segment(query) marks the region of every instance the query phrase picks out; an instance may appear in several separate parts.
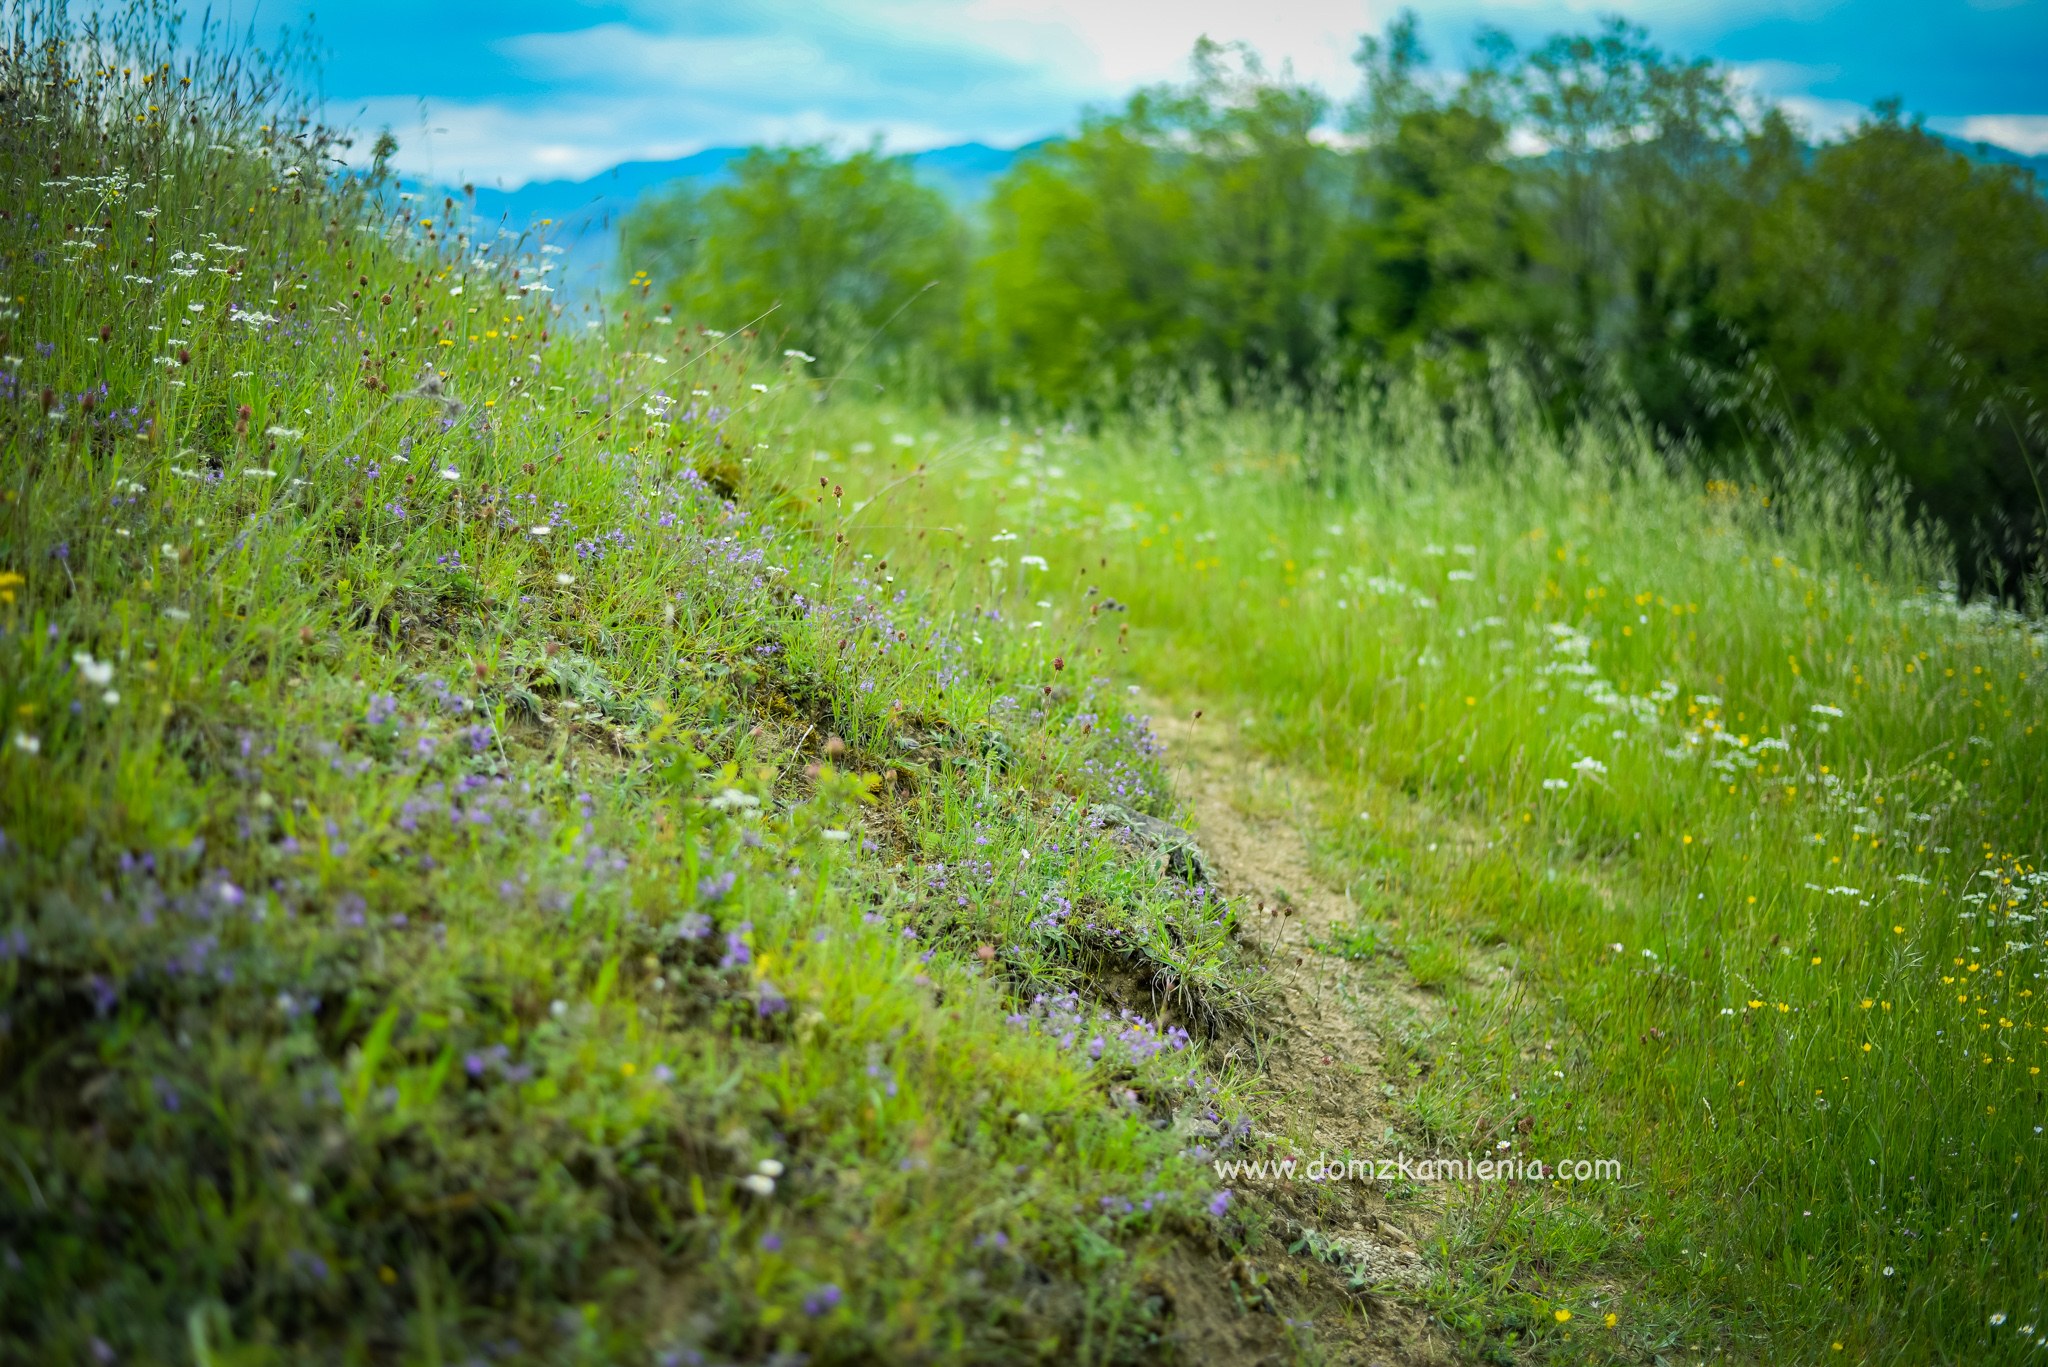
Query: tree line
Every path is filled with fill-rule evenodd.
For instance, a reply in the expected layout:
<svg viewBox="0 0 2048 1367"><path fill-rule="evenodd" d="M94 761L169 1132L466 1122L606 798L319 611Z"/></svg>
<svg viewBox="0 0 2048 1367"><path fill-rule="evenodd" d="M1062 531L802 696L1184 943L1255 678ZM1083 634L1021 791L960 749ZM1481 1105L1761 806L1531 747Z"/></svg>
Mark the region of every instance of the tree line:
<svg viewBox="0 0 2048 1367"><path fill-rule="evenodd" d="M1452 83L1433 74L1411 14L1359 42L1357 94L1341 104L1236 46L1200 43L1186 82L1146 88L1017 163L971 218L878 148L839 157L820 147L754 149L715 187L681 185L635 210L623 227L623 269L648 272L637 286L688 319L728 326L775 309L765 328L823 361L935 386L951 398L1045 413L1101 412L1168 384L1212 384L1231 397L1285 394L1357 402L1395 373L1457 393L1506 359L1531 375L1560 420L1617 405L1682 449L1711 458L1769 459L1816 437L1898 473L1957 538L1965 577L1988 566L2009 583L2030 561L2048 513L2037 468L2047 429L2032 397L2048 391L2048 204L2028 171L1965 156L1886 101L1845 136L1813 145L1781 111L1752 107L1726 67L1665 53L1624 21L1520 50L1499 32L1481 32L1477 60Z"/></svg>

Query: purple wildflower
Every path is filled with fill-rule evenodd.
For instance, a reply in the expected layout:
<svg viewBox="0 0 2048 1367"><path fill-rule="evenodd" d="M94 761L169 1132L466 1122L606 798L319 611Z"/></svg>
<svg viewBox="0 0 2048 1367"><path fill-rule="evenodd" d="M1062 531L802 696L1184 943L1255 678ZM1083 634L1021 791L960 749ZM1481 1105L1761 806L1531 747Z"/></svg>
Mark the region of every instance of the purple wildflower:
<svg viewBox="0 0 2048 1367"><path fill-rule="evenodd" d="M86 989L92 1000L96 1017L103 1018L109 1014L118 1001L118 993L111 981L101 974L93 974L87 980Z"/></svg>

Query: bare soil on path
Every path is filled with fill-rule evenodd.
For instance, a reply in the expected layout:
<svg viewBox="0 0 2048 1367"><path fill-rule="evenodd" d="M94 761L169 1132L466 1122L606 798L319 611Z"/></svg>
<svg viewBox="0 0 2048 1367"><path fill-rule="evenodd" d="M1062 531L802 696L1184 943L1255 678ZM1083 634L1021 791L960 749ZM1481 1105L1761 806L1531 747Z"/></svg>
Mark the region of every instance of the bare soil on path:
<svg viewBox="0 0 2048 1367"><path fill-rule="evenodd" d="M1261 964L1268 988L1255 1035L1231 1046L1225 1056L1255 1068L1269 1091L1256 1119L1268 1152L1329 1160L1391 1157L1401 1142L1385 1040L1396 1022L1441 1009L1437 998L1402 985L1382 964L1358 963L1322 948L1355 923L1357 909L1347 891L1318 872L1311 841L1320 794L1303 778L1258 756L1226 720L1154 705L1154 729L1168 744L1167 762L1215 884L1243 907L1246 938ZM1194 1313L1182 1302L1183 1348L1192 1362L1246 1364L1303 1360L1388 1367L1456 1362L1449 1339L1420 1306L1419 1290L1429 1275L1422 1250L1436 1211L1424 1201L1393 1207L1375 1181L1295 1181L1236 1193L1267 1211L1290 1254L1234 1267L1237 1302L1271 1316Z"/></svg>

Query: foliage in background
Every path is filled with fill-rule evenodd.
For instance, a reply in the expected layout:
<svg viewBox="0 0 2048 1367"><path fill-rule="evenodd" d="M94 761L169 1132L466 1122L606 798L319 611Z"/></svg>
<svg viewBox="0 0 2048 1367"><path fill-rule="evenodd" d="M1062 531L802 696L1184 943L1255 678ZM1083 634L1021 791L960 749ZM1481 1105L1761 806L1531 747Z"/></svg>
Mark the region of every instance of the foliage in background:
<svg viewBox="0 0 2048 1367"><path fill-rule="evenodd" d="M1961 579L2015 592L2048 512L2036 469L2048 444L2035 398L2048 387L2048 206L2026 172L1967 159L1886 105L1839 141L1808 148L1782 114L1750 110L1726 68L1671 56L1621 22L1519 52L1499 33L1481 34L1481 61L1452 89L1431 78L1410 16L1359 46L1360 92L1343 108L1243 49L1201 45L1188 83L1145 89L1020 163L992 196L971 271L958 266L963 229L934 198L890 211L947 262L954 321L942 329L922 300L918 320L882 330L883 348L933 338L922 370L948 393L1047 414L1111 411L1167 386L1218 383L1231 395L1314 394L1370 403L1390 374L1419 373L1447 398L1505 352L1536 374L1553 423L1626 403L1667 443L1732 471L1785 446L1782 435L1844 436L1864 468L1898 471L1957 541ZM815 152L760 155L717 200L716 221L655 205L628 226L628 265L654 274L668 298L727 327L774 298L808 302L861 232L809 246L800 225L843 217L848 199L891 205L908 195L903 164L862 153L832 182ZM879 275L916 253L906 236L862 251ZM910 295L922 263L858 316L873 324ZM820 188L808 190L781 168L802 164Z"/></svg>
<svg viewBox="0 0 2048 1367"><path fill-rule="evenodd" d="M1032 396L1058 408L1081 399L1114 406L1133 378L1200 374L1301 376L1315 366L1335 336L1346 283L1337 255L1342 159L1312 140L1328 103L1313 90L1269 78L1252 52L1205 42L1196 48L1192 84L1140 91L1120 113L1090 118L1077 136L1054 143L1018 168L996 192L969 321L970 360L984 393Z"/></svg>
<svg viewBox="0 0 2048 1367"><path fill-rule="evenodd" d="M732 328L759 319L762 330L792 348L809 349L835 371L866 353L885 368L918 348L942 348L957 331L968 249L966 228L942 195L917 181L906 162L869 149L836 161L823 148L754 149L731 166L729 182L704 190L683 182L638 210L624 224L621 260L636 272L629 284L655 283L658 303L688 319Z"/></svg>

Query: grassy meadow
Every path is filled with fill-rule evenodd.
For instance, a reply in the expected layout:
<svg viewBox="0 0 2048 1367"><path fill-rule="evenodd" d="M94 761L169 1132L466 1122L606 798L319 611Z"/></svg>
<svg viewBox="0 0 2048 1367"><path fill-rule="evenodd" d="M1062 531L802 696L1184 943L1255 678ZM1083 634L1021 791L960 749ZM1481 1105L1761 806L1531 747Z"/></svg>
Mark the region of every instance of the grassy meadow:
<svg viewBox="0 0 2048 1367"><path fill-rule="evenodd" d="M1908 520L1900 494L1819 449L1773 450L1773 475L1708 476L1665 454L1622 414L1559 431L1506 373L1454 406L1397 385L1365 405L1166 394L1088 428L946 408L849 382L771 337L685 324L638 287L600 311L555 306L546 244L468 222L464 202L330 175L335 134L297 116L271 68L204 54L147 6L82 33L33 15L0 62L0 277L0 1359L37 1362L784 1363L1222 1361L1195 1326L1256 1323L1263 1361L1341 1361L1321 1327L1384 1315L1381 1298L1332 1293L1252 1189L1223 1190L1212 1159L1279 1152L1266 1081L1230 1055L1272 1005L1237 904L1133 854L1129 818L1180 813L1139 689L1314 782L1297 818L1358 923L1331 947L1444 1005L1432 1029L1387 1041L1407 1151L1623 1160L1621 1182L1448 1188L1429 1234L1421 1312L1460 1359L1496 1362L2025 1362L2048 1344L2045 1097L2043 631L2038 616L1955 602L1943 547Z"/></svg>
<svg viewBox="0 0 2048 1367"><path fill-rule="evenodd" d="M871 532L876 548L940 541L966 596L1041 620L1052 649L1104 652L1274 755L1324 778L1338 796L1313 814L1322 855L1357 901L1361 944L1408 950L1408 971L1463 1008L1425 1053L1407 1108L1443 1152L1623 1158L1626 1182L1549 1190L1483 1189L1452 1196L1433 1293L1447 1321L1495 1344L1515 1324L1577 1358L1902 1361L2027 1361L2048 1330L2043 978L2044 633L2037 618L1953 601L1940 548L1911 527L1896 496L1814 451L1791 453L1789 480L1712 479L1674 468L1623 422L1552 433L1507 383L1447 421L1435 404L1397 394L1371 414L1227 413L1190 399L1094 436L879 413L802 430L794 467L823 469L865 500L921 461L929 474L847 519L921 528ZM1095 590L1129 607L1105 627Z"/></svg>

